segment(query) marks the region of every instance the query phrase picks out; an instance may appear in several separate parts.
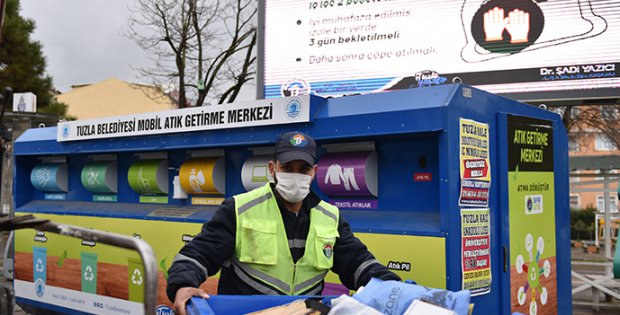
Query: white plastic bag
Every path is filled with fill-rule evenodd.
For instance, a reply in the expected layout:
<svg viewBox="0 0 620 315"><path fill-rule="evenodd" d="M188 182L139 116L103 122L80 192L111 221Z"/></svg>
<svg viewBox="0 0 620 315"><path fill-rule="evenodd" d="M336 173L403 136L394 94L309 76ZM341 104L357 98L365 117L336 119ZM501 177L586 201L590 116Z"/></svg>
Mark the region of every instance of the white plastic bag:
<svg viewBox="0 0 620 315"><path fill-rule="evenodd" d="M339 297L331 300L332 307L328 315L349 315L353 314L360 315L382 315L384 314L371 307L361 303L358 301L346 295L342 295Z"/></svg>

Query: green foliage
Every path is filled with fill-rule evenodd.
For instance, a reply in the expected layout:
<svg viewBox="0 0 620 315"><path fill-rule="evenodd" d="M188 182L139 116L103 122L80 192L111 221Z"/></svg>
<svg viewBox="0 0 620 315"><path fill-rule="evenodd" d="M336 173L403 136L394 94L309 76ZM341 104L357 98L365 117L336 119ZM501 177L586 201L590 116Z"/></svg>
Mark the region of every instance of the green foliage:
<svg viewBox="0 0 620 315"><path fill-rule="evenodd" d="M597 209L593 207L588 207L584 209L571 209L571 214L570 218L571 222L571 239L576 240L593 240L595 233L595 220Z"/></svg>
<svg viewBox="0 0 620 315"><path fill-rule="evenodd" d="M54 100L52 103L45 107L41 108L37 108L37 111L44 114L49 114L58 116L61 119L67 120L72 121L70 120L74 120L78 119L74 116L67 115L67 108L68 108L67 104L60 102L58 102Z"/></svg>
<svg viewBox="0 0 620 315"><path fill-rule="evenodd" d="M0 60L6 67L0 71L0 88L12 87L14 92L31 92L37 95L37 108L39 112L58 115L63 119L66 112L66 104L58 103L52 95L53 87L52 78L45 74L46 60L42 53L42 47L40 43L30 39L30 34L35 30L35 22L29 19L25 19L19 15L20 5L19 0L8 0L6 5L5 18L2 28L2 41L0 45Z"/></svg>
<svg viewBox="0 0 620 315"><path fill-rule="evenodd" d="M62 267L64 264L64 262L67 257L67 252L65 249L59 257L59 259L57 263L58 267Z"/></svg>
<svg viewBox="0 0 620 315"><path fill-rule="evenodd" d="M166 264L166 260L167 258L168 257L164 258L160 261L160 267L163 271L164 273L164 278L167 279L168 277L168 268Z"/></svg>

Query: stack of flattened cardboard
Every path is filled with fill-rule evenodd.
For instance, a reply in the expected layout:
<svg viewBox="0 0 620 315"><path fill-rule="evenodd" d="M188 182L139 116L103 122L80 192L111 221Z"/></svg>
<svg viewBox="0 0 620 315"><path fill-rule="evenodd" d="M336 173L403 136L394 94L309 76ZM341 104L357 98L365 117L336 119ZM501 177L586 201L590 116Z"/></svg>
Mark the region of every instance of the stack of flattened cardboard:
<svg viewBox="0 0 620 315"><path fill-rule="evenodd" d="M254 312L245 315L320 315L321 312L312 308L307 307L306 303L302 298L293 302L283 305L274 307L260 311Z"/></svg>

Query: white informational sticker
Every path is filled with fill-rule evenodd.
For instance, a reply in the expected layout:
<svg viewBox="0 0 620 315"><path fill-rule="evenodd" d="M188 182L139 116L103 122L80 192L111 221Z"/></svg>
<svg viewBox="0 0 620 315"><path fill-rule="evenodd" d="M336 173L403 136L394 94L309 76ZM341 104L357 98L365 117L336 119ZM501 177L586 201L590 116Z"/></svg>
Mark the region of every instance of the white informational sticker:
<svg viewBox="0 0 620 315"><path fill-rule="evenodd" d="M247 127L306 122L310 121L310 95L303 96L235 103L223 105L196 107L131 115L110 117L96 119L62 122L57 125L57 141L68 141L161 134Z"/></svg>

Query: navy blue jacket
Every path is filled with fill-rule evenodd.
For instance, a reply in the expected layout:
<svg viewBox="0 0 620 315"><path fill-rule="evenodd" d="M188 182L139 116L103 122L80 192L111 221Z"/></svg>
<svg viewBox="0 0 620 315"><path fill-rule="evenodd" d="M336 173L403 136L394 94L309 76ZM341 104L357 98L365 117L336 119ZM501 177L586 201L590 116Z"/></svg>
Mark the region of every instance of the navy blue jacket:
<svg viewBox="0 0 620 315"><path fill-rule="evenodd" d="M221 270L218 286L218 294L261 294L260 292L246 284L235 271L228 260L234 255L235 245L236 226L235 203L234 198L227 198L220 206L210 221L204 224L200 233L191 241L184 246L168 271L167 292L169 299L173 302L178 289L185 287L198 287L206 280L207 276L212 276ZM354 290L365 284L373 277L385 280L400 280L399 276L390 271L386 267L379 263L360 240L354 236L347 221L340 214L338 230L340 235L334 246L334 264L331 271L339 275L340 281L348 288ZM303 255L305 250L305 241L307 237L310 225L309 211L319 203L320 199L314 193L310 193L304 200L301 209L297 215L287 210L277 196L280 213L281 212L293 260L297 262ZM325 283L321 282L306 292L317 292L318 286L322 288Z"/></svg>

